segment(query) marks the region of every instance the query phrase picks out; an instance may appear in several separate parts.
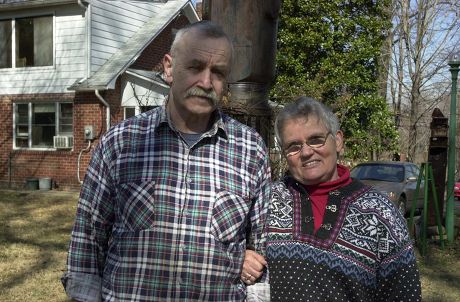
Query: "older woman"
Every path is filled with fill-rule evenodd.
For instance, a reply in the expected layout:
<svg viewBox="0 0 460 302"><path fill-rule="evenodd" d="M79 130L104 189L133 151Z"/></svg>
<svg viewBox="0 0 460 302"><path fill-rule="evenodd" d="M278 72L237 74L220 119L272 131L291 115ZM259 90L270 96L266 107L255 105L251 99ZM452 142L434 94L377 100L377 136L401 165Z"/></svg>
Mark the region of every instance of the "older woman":
<svg viewBox="0 0 460 302"><path fill-rule="evenodd" d="M337 164L338 154L343 148L343 134L339 128L339 122L331 110L321 103L311 98L302 97L287 105L278 115L275 124L276 135L284 153L290 173L281 181L273 185L267 244L267 257L270 283L271 301L421 301L420 280L413 249L404 218L387 197L376 190L350 178L350 172L346 167ZM243 280L248 274L258 276L262 263L249 252L246 257L242 275Z"/></svg>

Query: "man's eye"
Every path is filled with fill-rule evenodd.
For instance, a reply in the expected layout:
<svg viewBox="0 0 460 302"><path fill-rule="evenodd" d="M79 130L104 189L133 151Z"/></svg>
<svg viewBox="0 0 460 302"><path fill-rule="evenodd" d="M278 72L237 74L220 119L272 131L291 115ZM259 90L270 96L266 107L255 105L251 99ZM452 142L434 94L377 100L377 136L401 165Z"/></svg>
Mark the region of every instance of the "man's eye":
<svg viewBox="0 0 460 302"><path fill-rule="evenodd" d="M215 74L219 77L224 77L224 73L220 71L217 71L213 73Z"/></svg>
<svg viewBox="0 0 460 302"><path fill-rule="evenodd" d="M226 72L223 70L219 69L216 69L212 70L213 73L219 77L221 77L221 78L226 76Z"/></svg>

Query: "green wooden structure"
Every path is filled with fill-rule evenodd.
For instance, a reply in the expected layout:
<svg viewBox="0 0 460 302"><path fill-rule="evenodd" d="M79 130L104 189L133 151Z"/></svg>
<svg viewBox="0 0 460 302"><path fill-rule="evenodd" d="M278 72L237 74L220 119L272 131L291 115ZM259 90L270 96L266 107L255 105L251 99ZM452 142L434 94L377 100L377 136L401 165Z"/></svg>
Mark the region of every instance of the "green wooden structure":
<svg viewBox="0 0 460 302"><path fill-rule="evenodd" d="M416 243L422 255L426 255L427 241L427 233L428 211L428 203L430 202L434 203L435 215L435 219L437 224L441 248L444 248L443 230L439 211L437 195L435 185L431 163L422 163L421 168L421 172L418 177L414 199L412 203L408 225L411 234L413 238L416 238ZM413 232L414 230L414 216L422 180L424 181L424 202L421 217L420 234L418 239ZM432 199L430 198L428 190L431 185Z"/></svg>

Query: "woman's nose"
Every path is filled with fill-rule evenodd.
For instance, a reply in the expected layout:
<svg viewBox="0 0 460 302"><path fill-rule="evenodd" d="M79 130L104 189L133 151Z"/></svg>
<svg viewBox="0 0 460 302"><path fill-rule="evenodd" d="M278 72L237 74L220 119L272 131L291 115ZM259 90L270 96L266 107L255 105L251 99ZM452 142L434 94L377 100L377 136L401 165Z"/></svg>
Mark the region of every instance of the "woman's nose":
<svg viewBox="0 0 460 302"><path fill-rule="evenodd" d="M302 149L300 151L300 155L303 156L309 156L314 152L313 148L308 145L309 144L304 143L302 146Z"/></svg>

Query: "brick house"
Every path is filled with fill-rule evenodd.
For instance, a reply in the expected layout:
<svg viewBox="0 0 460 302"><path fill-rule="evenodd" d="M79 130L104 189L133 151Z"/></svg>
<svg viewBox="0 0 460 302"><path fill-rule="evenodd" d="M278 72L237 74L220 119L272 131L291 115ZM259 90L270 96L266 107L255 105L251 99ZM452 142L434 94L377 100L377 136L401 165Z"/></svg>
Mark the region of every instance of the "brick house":
<svg viewBox="0 0 460 302"><path fill-rule="evenodd" d="M78 189L84 175L92 150L108 127L126 118L164 103L168 88L162 80L159 72L161 59L169 49L174 32L186 24L198 21L199 17L190 0L109 1L103 0L0 0L0 187L22 188L32 178L51 179L54 187L60 189Z"/></svg>

